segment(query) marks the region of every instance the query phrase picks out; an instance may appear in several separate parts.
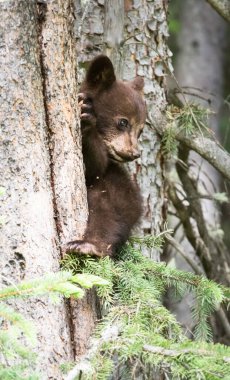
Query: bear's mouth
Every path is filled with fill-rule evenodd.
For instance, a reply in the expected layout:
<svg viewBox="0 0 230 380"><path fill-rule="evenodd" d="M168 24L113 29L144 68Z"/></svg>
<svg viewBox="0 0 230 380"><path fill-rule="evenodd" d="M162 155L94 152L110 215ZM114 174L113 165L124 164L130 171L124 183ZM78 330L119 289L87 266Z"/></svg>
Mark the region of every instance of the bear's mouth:
<svg viewBox="0 0 230 380"><path fill-rule="evenodd" d="M109 154L109 158L114 161L122 163L125 162L124 158L120 157L114 150L112 151L110 151Z"/></svg>
<svg viewBox="0 0 230 380"><path fill-rule="evenodd" d="M123 156L122 152L120 155L115 149L111 149L109 153L109 158L114 161L122 163L129 162L133 161L135 158L135 157L127 155Z"/></svg>

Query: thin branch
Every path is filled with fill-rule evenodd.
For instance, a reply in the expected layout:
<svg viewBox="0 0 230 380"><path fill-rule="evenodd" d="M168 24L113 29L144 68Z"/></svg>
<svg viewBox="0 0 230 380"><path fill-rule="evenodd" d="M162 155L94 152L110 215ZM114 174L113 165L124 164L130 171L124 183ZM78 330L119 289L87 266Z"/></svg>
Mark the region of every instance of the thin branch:
<svg viewBox="0 0 230 380"><path fill-rule="evenodd" d="M117 321L113 321L113 323L108 325L103 331L101 337L98 339L92 339L91 342L89 350L87 350L86 354L78 358L78 362L77 363L71 371L66 375L65 380L74 380L80 375L83 373L88 373L92 370L91 361L92 359L103 344L109 341L113 341L117 339L121 329L120 325L115 323Z"/></svg>
<svg viewBox="0 0 230 380"><path fill-rule="evenodd" d="M168 189L170 199L175 208L177 212L178 218L180 219L184 229L184 231L188 240L194 249L200 259L205 270L207 270L210 266L210 253L208 249L200 237L198 233L194 228L193 224L191 222L190 208L183 203L178 196L174 187L173 183L168 180L169 190Z"/></svg>
<svg viewBox="0 0 230 380"><path fill-rule="evenodd" d="M197 275L200 275L205 276L205 275L200 268L182 248L180 244L170 235L166 233L165 238L169 244L171 244L186 261L191 267ZM224 310L221 306L220 309L216 311L217 314L220 320L225 331L227 337L230 337L230 324L227 318Z"/></svg>
<svg viewBox="0 0 230 380"><path fill-rule="evenodd" d="M230 22L230 1L228 0L207 0L208 3L223 17L226 21Z"/></svg>
<svg viewBox="0 0 230 380"><path fill-rule="evenodd" d="M189 264L196 274L200 275L204 275L203 271L200 268L190 256L183 250L181 246L173 237L168 234L166 234L165 237L169 244L171 244L184 259Z"/></svg>
<svg viewBox="0 0 230 380"><path fill-rule="evenodd" d="M227 337L229 338L230 336L230 324L227 317L225 312L223 308L223 306L221 306L219 310L216 311L217 314L225 331Z"/></svg>
<svg viewBox="0 0 230 380"><path fill-rule="evenodd" d="M191 135L192 136L186 136L185 132L182 131L178 133L178 129L175 127L170 127L175 129L175 139L196 152L202 157L206 160L218 171L227 179L230 180L230 154L221 146L214 140L208 137ZM153 119L150 118L148 121L150 125L154 125L154 127L161 136L164 134L165 128L165 120L162 119L162 123L155 123Z"/></svg>
<svg viewBox="0 0 230 380"><path fill-rule="evenodd" d="M188 137L183 133L179 133L174 137L179 141L184 144L189 148L193 150L199 154L205 159L216 169L227 179L230 180L230 154L225 150L215 141L210 139L203 136L200 137L196 136Z"/></svg>
<svg viewBox="0 0 230 380"><path fill-rule="evenodd" d="M190 348L178 350L170 349L166 349L162 347L158 346L144 345L143 348L144 351L150 352L156 354L166 356L175 357L179 356L183 354L194 354L200 356L206 356L211 357L216 356L209 351L202 349L188 349ZM227 363L230 363L230 357L223 357L223 361Z"/></svg>

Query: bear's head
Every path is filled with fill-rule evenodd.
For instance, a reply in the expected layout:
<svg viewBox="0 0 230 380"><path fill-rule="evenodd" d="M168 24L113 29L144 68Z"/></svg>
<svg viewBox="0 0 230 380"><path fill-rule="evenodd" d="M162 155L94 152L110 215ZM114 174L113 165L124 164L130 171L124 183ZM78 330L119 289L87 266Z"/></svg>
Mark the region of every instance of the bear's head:
<svg viewBox="0 0 230 380"><path fill-rule="evenodd" d="M92 101L96 119L96 128L108 152L109 157L113 160L120 162L132 161L140 156L137 143L140 135L143 129L146 117L146 106L142 95L144 82L142 77L136 77L133 81L127 82L117 80L114 71L112 63L107 56L100 55L92 61L86 74L86 78L80 90L85 93Z"/></svg>

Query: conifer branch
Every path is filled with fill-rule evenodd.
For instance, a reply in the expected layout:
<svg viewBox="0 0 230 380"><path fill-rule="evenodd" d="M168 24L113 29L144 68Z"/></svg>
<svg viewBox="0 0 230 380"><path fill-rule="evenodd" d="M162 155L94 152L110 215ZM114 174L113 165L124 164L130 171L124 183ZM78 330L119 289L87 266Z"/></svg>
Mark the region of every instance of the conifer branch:
<svg viewBox="0 0 230 380"><path fill-rule="evenodd" d="M28 321L20 314L3 302L0 302L0 317L2 324L0 331L0 337L1 357L5 360L0 362L0 379L15 379L36 380L44 377L39 377L32 371L36 356L28 343L36 344L36 334L32 324ZM96 286L108 286L109 282L92 274L77 274L73 275L70 271L47 274L46 276L30 281L24 281L18 284L0 289L0 300L6 300L10 298L15 298L33 296L39 297L43 295L51 295L54 300L54 296L62 295L66 297L82 298L84 294L83 288L87 289ZM21 341L22 335L24 339ZM8 362L8 357L11 360Z"/></svg>
<svg viewBox="0 0 230 380"><path fill-rule="evenodd" d="M179 294L183 294L187 291L193 291L197 306L194 310L194 317L197 323L197 338L210 338L210 328L207 322L208 317L212 311L218 309L221 303L230 300L229 289L192 273L186 273L173 268L167 267L165 263L157 263L148 258L142 256L141 251L135 248L136 243L140 243L137 239L132 239L132 243L127 244L123 249L117 261L113 261L107 257L99 261L92 258L84 258L83 262L78 257L78 264L70 257L64 259L64 265L68 270L68 263L77 272L83 270L103 277L113 282L102 294L104 300L109 306L109 311L105 319L100 324L94 338L91 342L89 350L86 355L80 357L74 368L69 372L65 380L72 380L78 376L103 380L108 379L112 372L114 364L111 358L116 355L117 360L116 365L124 367L132 362L132 376L143 368L144 373L148 373L148 368L159 368L163 371L166 366L173 375L177 377L177 370L181 374L181 378L188 378L195 380L198 375L208 380L206 367L208 362L208 374L214 372L222 379L229 371L229 363L230 351L227 347L205 343L193 342L186 338L175 318L161 303L161 297L166 287L175 287ZM146 244L156 243L157 239L147 237ZM141 239L141 246L145 243L145 238ZM154 352L148 351L149 346ZM203 351L209 355L202 355Z"/></svg>
<svg viewBox="0 0 230 380"><path fill-rule="evenodd" d="M47 274L47 275L37 279L29 281L24 281L14 286L9 286L0 290L0 300L9 299L9 298L18 297L39 296L44 294L53 293L57 293L62 294L66 297L75 296L73 297L81 298L84 296L84 292L77 284L84 288L90 288L95 285L108 285L108 282L97 276L84 274L73 275L70 271L63 272Z"/></svg>
<svg viewBox="0 0 230 380"><path fill-rule="evenodd" d="M174 151L176 148L176 141L182 144L188 148L196 152L205 159L221 174L227 179L230 180L230 154L212 137L211 130L208 129L207 125L207 119L209 111L194 104L188 104L188 103L181 108L178 108L174 106L169 107L164 120L162 116L162 122L155 123L151 115L148 121L150 127L154 126L157 131L166 145L168 150Z"/></svg>
<svg viewBox="0 0 230 380"><path fill-rule="evenodd" d="M82 373L88 373L93 372L93 370L91 362L94 357L101 348L105 342L106 343L107 343L115 341L118 337L119 334L121 330L121 326L114 321L113 322L113 323L107 325L103 330L101 334L99 339L93 338L90 343L91 343L86 353L80 357L78 359L77 363L66 376L64 380L74 380Z"/></svg>

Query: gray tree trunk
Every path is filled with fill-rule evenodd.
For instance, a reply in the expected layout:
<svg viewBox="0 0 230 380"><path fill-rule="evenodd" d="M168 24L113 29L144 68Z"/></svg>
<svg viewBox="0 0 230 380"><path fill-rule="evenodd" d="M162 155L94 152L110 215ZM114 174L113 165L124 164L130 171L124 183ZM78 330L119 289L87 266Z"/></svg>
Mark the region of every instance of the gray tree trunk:
<svg viewBox="0 0 230 380"><path fill-rule="evenodd" d="M181 21L181 29L178 40L179 50L176 61L175 72L176 77L187 101L194 102L212 110L215 114L210 117L209 121L209 125L215 133L218 139L218 130L220 118L219 114L222 101L223 81L223 55L226 27L224 20L204 1L194 0L185 0L182 5L180 17ZM191 165L189 171L191 176L198 179L200 193L213 195L212 194L219 191L219 176L216 170L197 154L191 152L189 161ZM225 248L221 242L219 245L220 249L216 248L210 251L212 264L210 270L207 275L218 281L225 281L228 283L227 275L225 280L224 268L228 267ZM202 200L202 209L205 223L205 227L210 235L210 241L220 228L220 218L217 204L211 200ZM176 313L179 320L191 331L193 326L190 309L192 305L193 301L189 295L181 303L173 305L172 309ZM178 241L183 239L182 245L184 250L196 261L195 254L193 248L185 238L183 229L178 229L176 237ZM186 270L191 270L190 266L184 262L182 258L177 257L177 265Z"/></svg>
<svg viewBox="0 0 230 380"><path fill-rule="evenodd" d="M1 184L6 190L1 206L0 215L4 216L5 222L0 230L1 253L0 257L1 281L2 285L16 283L23 279L34 278L59 269L60 246L74 234L81 234L85 227L87 217L86 196L84 181L78 118L76 112L76 99L75 54L72 23L73 17L71 0L65 2L53 0L37 7L35 1L13 0L0 3L1 20L0 25L2 39L1 48L1 75L0 79L1 93L1 159L0 164ZM13 303L23 314L33 320L38 330L38 368L43 371L43 379L62 379L60 364L74 359L74 353L71 314L71 306L62 301L59 305L53 305L46 297L41 300L35 299Z"/></svg>
<svg viewBox="0 0 230 380"><path fill-rule="evenodd" d="M178 40L179 46L179 52L176 63L175 72L179 84L185 91L193 94L193 96L185 95L187 100L195 102L210 110L214 113L209 120L209 126L214 132L218 139L219 134L220 108L223 103L223 83L224 51L226 24L222 18L205 1L191 0L185 0L181 10L181 20L182 26L180 35ZM215 169L197 155L193 154L191 158L195 161L196 171L199 171L200 179L204 184L203 189L211 193L219 191L219 177ZM220 224L217 206L211 201L203 201L203 206L206 217L207 224L214 226Z"/></svg>

